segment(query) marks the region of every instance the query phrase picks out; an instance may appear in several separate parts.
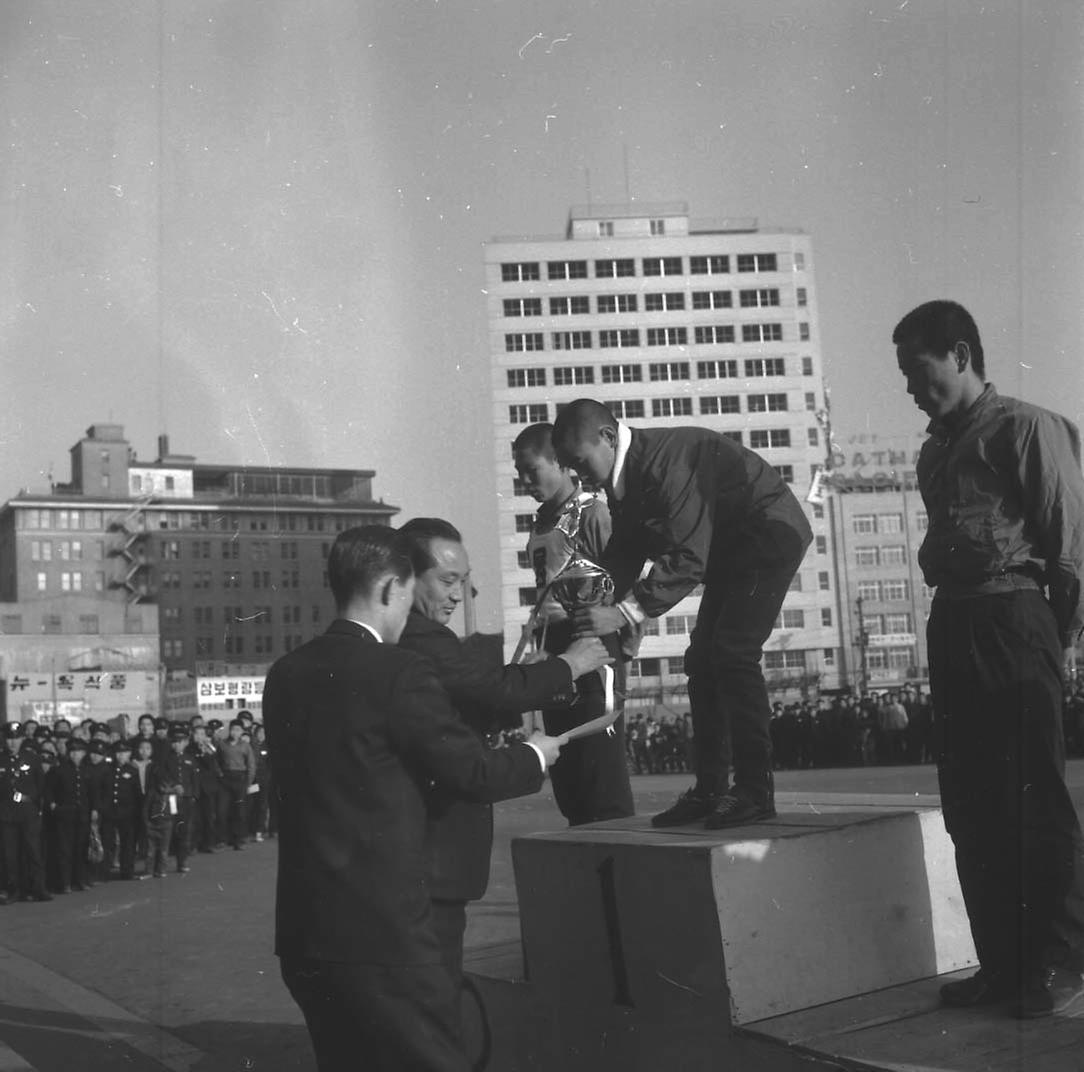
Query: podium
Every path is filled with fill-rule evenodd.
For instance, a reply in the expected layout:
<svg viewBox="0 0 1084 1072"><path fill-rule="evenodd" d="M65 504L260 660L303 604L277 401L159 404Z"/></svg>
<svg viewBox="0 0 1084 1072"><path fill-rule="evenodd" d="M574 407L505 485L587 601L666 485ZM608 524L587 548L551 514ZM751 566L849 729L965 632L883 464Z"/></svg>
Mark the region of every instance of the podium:
<svg viewBox="0 0 1084 1072"><path fill-rule="evenodd" d="M519 901L525 983L510 984L519 1000L520 1054L491 1064L491 1068L640 1072L677 1062L682 1071L788 1072L841 1067L827 1057L792 1045L786 1034L760 1030L759 1026L823 1005L973 966L974 950L955 871L953 848L935 806L913 806L913 798L877 798L875 803L825 797L782 807L777 819L717 832L691 827L654 830L646 816L515 839L512 847ZM492 989L486 1003L502 1001Z"/></svg>

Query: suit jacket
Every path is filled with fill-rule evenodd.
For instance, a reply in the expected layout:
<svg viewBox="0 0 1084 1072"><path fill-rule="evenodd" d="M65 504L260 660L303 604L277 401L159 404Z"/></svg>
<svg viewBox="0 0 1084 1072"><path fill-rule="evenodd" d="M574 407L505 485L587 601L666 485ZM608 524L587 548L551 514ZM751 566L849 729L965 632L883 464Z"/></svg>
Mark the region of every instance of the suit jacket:
<svg viewBox="0 0 1084 1072"><path fill-rule="evenodd" d="M611 503L613 534L602 561L615 577L616 594L623 599L630 591L649 616L657 617L675 605L697 586L738 570L780 566L812 541L812 531L801 506L779 474L758 455L718 432L692 426L666 429L632 429L632 440L624 461L624 497ZM654 562L649 575L638 579L646 559Z"/></svg>
<svg viewBox="0 0 1084 1072"><path fill-rule="evenodd" d="M398 645L427 657L436 668L436 672L462 722L479 737L502 725L519 724L522 713L550 704L572 701L573 685L568 664L557 658L526 666L491 665L463 643L451 629L412 610ZM483 897L488 883L493 831L492 809L489 804L464 802L437 787L430 793L428 837L431 863L431 890L433 897L450 900L474 900Z"/></svg>
<svg viewBox="0 0 1084 1072"><path fill-rule="evenodd" d="M425 840L427 784L432 781L475 801L494 801L537 791L544 776L536 752L524 744L493 752L457 717L428 660L398 647L379 644L365 628L337 619L325 633L279 659L268 673L262 700L273 783L280 805L275 951L279 956L368 964L438 963L441 951L430 927L429 871Z"/></svg>

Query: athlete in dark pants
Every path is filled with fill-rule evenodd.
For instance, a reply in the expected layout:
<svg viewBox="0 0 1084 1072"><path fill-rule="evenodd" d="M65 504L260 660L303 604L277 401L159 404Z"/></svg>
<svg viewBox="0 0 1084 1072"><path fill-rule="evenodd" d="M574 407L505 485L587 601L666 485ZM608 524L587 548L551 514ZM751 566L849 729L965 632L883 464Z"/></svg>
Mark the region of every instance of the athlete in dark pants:
<svg viewBox="0 0 1084 1072"><path fill-rule="evenodd" d="M958 873L981 969L974 976L942 986L942 1001L951 1006L977 1006L1013 999L1018 1016L1039 1017L1063 1010L1084 992L1084 839L1063 778L1062 681L1063 651L1073 646L1084 626L1084 493L1078 429L1057 414L1000 395L984 379L984 354L976 325L965 309L953 302L934 301L914 309L897 326L892 337L909 392L931 421L916 468L929 526L918 557L927 584L937 590L927 628L931 684L940 742L938 767L945 824L955 844Z"/></svg>

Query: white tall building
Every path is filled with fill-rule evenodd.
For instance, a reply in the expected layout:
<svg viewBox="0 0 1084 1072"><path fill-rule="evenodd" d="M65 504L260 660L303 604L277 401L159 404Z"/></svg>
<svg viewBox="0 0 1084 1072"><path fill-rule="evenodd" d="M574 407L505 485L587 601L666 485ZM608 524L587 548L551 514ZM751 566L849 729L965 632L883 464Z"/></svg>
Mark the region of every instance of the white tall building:
<svg viewBox="0 0 1084 1072"><path fill-rule="evenodd" d="M513 648L534 602L533 576L523 550L536 503L519 492L510 445L525 424L554 420L562 405L578 397L595 397L632 426L697 425L720 430L758 452L777 468L803 502L826 451L817 415L825 405L810 237L796 230L760 230L755 219L693 220L684 203L574 206L563 238L496 238L484 246L491 359L504 630L507 649ZM766 648L765 671L771 689L782 696L839 685L839 636L830 529L823 507L807 505L815 538ZM686 710L683 658L700 598L693 594L653 623L630 673L630 701Z"/></svg>

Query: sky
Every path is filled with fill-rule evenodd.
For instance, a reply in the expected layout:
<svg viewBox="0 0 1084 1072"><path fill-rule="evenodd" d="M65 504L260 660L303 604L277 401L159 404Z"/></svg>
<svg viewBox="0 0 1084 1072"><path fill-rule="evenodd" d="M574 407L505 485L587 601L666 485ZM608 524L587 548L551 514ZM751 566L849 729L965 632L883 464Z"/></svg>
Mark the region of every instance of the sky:
<svg viewBox="0 0 1084 1072"><path fill-rule="evenodd" d="M203 462L374 468L376 494L411 515L443 515L461 528L473 557L481 628L499 629L496 511L481 243L496 235L561 235L574 202L686 200L694 217L757 217L762 227L799 227L811 234L824 360L837 436L912 433L923 427L896 371L890 331L906 310L931 297L954 297L974 313L985 343L988 376L1002 390L1084 421L1082 182L1084 9L1068 0L791 0L482 0L98 0L6 0L0 9L0 399L0 499L69 475L67 451L93 422L121 423L141 459L154 460L158 433Z"/></svg>

